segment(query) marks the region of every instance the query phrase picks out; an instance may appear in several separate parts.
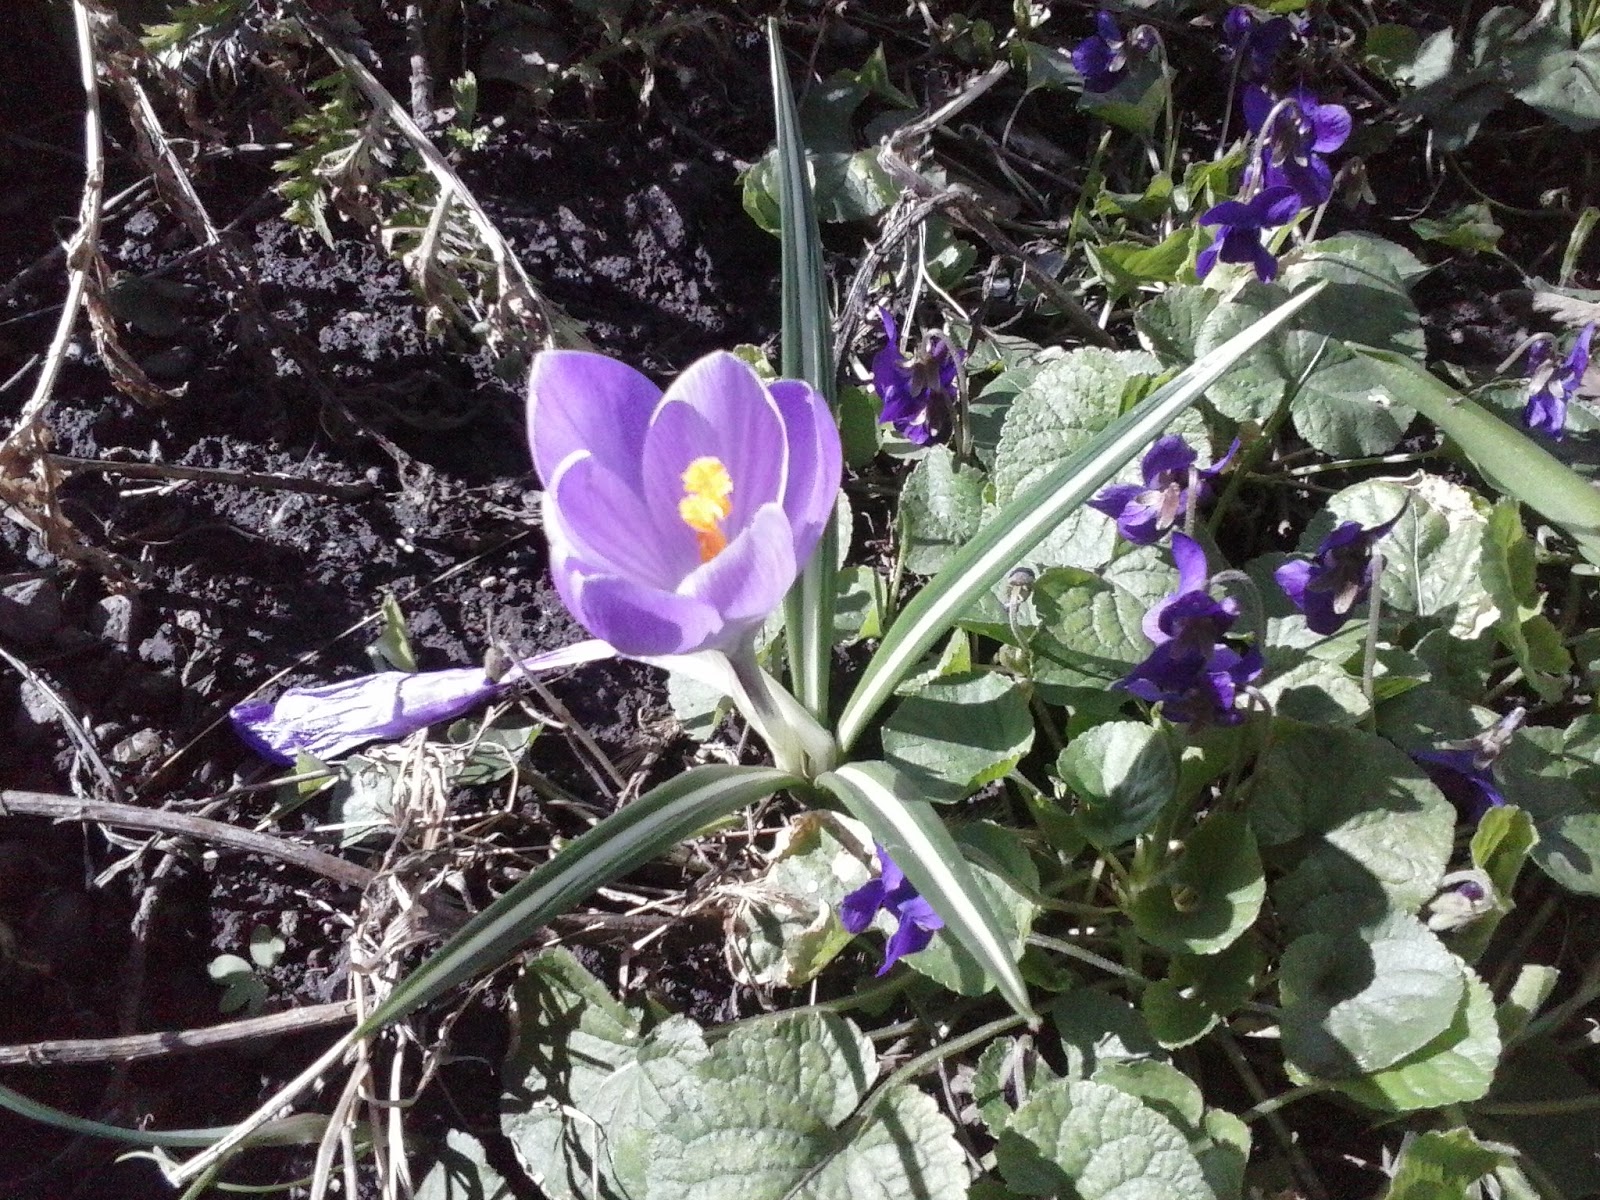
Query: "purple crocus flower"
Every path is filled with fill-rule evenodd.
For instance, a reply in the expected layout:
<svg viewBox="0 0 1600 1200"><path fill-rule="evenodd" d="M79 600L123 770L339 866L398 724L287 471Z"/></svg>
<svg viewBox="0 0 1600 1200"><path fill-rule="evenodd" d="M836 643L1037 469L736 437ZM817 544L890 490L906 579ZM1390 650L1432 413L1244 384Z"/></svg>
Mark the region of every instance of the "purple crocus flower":
<svg viewBox="0 0 1600 1200"><path fill-rule="evenodd" d="M900 353L897 323L887 308L879 310L888 343L875 356L872 363L874 385L882 404L879 420L918 446L941 441L949 435L957 392L958 367L962 357L942 335L929 334L921 349L906 357Z"/></svg>
<svg viewBox="0 0 1600 1200"><path fill-rule="evenodd" d="M882 845L874 843L881 870L879 876L848 895L841 901L839 914L841 923L850 934L860 934L871 924L879 910L891 912L898 922L896 930L886 944L884 961L876 974L880 976L886 973L901 956L926 949L933 935L944 923L926 899L920 896Z"/></svg>
<svg viewBox="0 0 1600 1200"><path fill-rule="evenodd" d="M1376 574L1372 551L1376 542L1391 530L1400 517L1368 529L1353 521L1343 522L1320 542L1313 559L1287 562L1274 571L1274 578L1295 607L1305 614L1306 624L1311 631L1327 636L1336 632L1359 604L1369 596Z"/></svg>
<svg viewBox="0 0 1600 1200"><path fill-rule="evenodd" d="M751 367L731 354L718 351L693 363L664 393L631 366L597 354L562 350L538 354L530 379L529 436L535 466L545 485L543 517L555 585L569 610L589 631L626 657L681 655L734 646L755 632L780 602L809 557L833 511L843 469L838 431L826 402L810 387L799 381L762 382Z"/></svg>
<svg viewBox="0 0 1600 1200"><path fill-rule="evenodd" d="M1528 351L1529 394L1522 421L1527 428L1559 441L1564 435L1568 402L1580 386L1588 369L1591 343L1597 326L1593 321L1583 327L1567 357L1558 366L1553 362L1550 343L1542 338L1534 343Z"/></svg>
<svg viewBox="0 0 1600 1200"><path fill-rule="evenodd" d="M1262 232L1288 224L1303 207L1301 197L1290 187L1276 186L1265 189L1246 201L1232 200L1222 202L1210 209L1199 218L1200 225L1219 227L1214 241L1197 255L1196 274L1202 281L1218 261L1252 264L1259 279L1267 283L1276 278L1278 261L1262 243Z"/></svg>
<svg viewBox="0 0 1600 1200"><path fill-rule="evenodd" d="M1128 43L1115 19L1107 12L1102 10L1096 13L1096 34L1078 43L1072 53L1072 63L1082 77L1085 91L1101 93L1111 90L1127 71L1129 60L1127 51Z"/></svg>
<svg viewBox="0 0 1600 1200"><path fill-rule="evenodd" d="M1298 27L1285 16L1268 17L1248 6L1235 6L1226 14L1223 24L1223 37L1229 58L1240 63L1240 76L1247 81L1258 81L1269 76L1277 59Z"/></svg>
<svg viewBox="0 0 1600 1200"><path fill-rule="evenodd" d="M397 738L491 699L524 674L621 655L685 672L733 697L785 767L826 769L837 749L825 731L754 664L752 636L780 602L811 554L834 507L843 468L838 431L825 401L810 387L794 380L763 383L749 366L728 353L715 353L693 363L664 394L630 366L590 352L548 351L535 357L530 384L529 429L534 463L545 484L543 516L555 584L570 611L596 638L522 661L497 681L478 669L373 675L321 687L291 689L273 703L246 702L231 713L239 734L270 756L288 761L299 751L329 758L368 741Z"/></svg>
<svg viewBox="0 0 1600 1200"><path fill-rule="evenodd" d="M1170 434L1157 439L1141 460L1143 484L1110 484L1088 502L1091 507L1115 519L1122 537L1137 545L1152 545L1167 531L1183 521L1188 511L1191 473L1197 460L1197 453L1182 437ZM1226 467L1240 444L1236 439L1222 459L1196 472L1198 500L1205 500L1210 481Z"/></svg>
<svg viewBox="0 0 1600 1200"><path fill-rule="evenodd" d="M1526 715L1526 709L1518 707L1475 737L1447 743L1435 749L1410 752L1410 757L1421 766L1434 783L1465 817L1475 822L1491 808L1503 805L1506 801L1492 774L1493 765L1509 746L1516 729L1520 727Z"/></svg>
<svg viewBox="0 0 1600 1200"><path fill-rule="evenodd" d="M1353 127L1348 109L1336 104L1321 104L1307 88L1296 88L1280 101L1258 85L1243 90L1241 103L1249 128L1260 137L1259 182L1264 189L1288 187L1300 198L1300 207L1319 207L1332 195L1332 170L1324 156L1344 146Z"/></svg>
<svg viewBox="0 0 1600 1200"><path fill-rule="evenodd" d="M1240 615L1237 602L1231 598L1216 600L1208 593L1209 573L1204 550L1189 536L1176 532L1172 538L1174 559L1179 571L1179 591L1145 614L1143 630L1155 645L1153 652L1116 686L1150 703L1161 703L1167 719L1191 725L1234 724L1243 718L1235 707L1237 698L1261 673L1265 665L1260 651L1253 646L1242 653L1223 640Z"/></svg>
<svg viewBox="0 0 1600 1200"><path fill-rule="evenodd" d="M390 671L319 686L290 688L273 701L251 699L234 706L228 715L238 735L262 755L277 762L290 763L301 753L328 761L371 741L396 740L497 698L526 676L541 671L580 664L609 654L601 643L588 641L520 661L511 671L493 679L483 668L456 668L413 673Z"/></svg>

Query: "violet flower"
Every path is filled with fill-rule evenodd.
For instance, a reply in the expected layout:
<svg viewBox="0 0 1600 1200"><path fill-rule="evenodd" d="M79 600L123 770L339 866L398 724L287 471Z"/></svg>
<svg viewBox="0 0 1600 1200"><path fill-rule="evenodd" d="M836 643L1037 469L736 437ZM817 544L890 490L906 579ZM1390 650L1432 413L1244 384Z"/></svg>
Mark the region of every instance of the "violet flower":
<svg viewBox="0 0 1600 1200"><path fill-rule="evenodd" d="M1158 439L1144 455L1141 464L1143 484L1110 484L1088 502L1089 506L1115 519L1122 537L1137 545L1152 545L1167 531L1183 521L1191 501L1190 490L1191 473L1197 460L1197 453L1182 437L1169 434ZM1223 470L1237 450L1239 444L1236 439L1222 459L1194 473L1198 481L1196 501L1204 501L1211 481Z"/></svg>
<svg viewBox="0 0 1600 1200"><path fill-rule="evenodd" d="M876 973L880 976L886 973L900 957L926 949L936 931L945 925L927 900L921 897L882 845L874 843L881 868L880 876L847 895L841 902L839 913L841 924L850 934L860 934L870 925L880 910L892 913L897 921L897 929L886 943L884 962Z"/></svg>
<svg viewBox="0 0 1600 1200"><path fill-rule="evenodd" d="M1583 327L1566 358L1558 366L1553 362L1550 343L1542 338L1534 343L1528 351L1529 394L1522 421L1527 428L1559 441L1564 435L1568 402L1581 385L1589 365L1591 344L1597 323L1591 322Z"/></svg>
<svg viewBox="0 0 1600 1200"><path fill-rule="evenodd" d="M921 348L908 356L900 354L897 323L887 308L879 309L888 344L873 357L872 368L874 385L882 404L878 422L891 425L897 433L919 446L945 440L949 436L957 393L957 373L962 356L942 335L928 334Z"/></svg>
<svg viewBox="0 0 1600 1200"><path fill-rule="evenodd" d="M1373 548L1377 541L1391 530L1400 517L1368 529L1353 521L1343 522L1321 541L1313 559L1289 561L1275 570L1274 578L1290 601L1305 615L1307 629L1319 634L1331 635L1341 627L1357 606L1367 599L1376 577Z"/></svg>
<svg viewBox="0 0 1600 1200"><path fill-rule="evenodd" d="M827 405L809 385L795 381L762 382L748 365L728 353L713 353L692 364L664 393L633 368L598 354L551 350L535 357L530 380L529 433L534 463L545 485L543 515L555 585L571 613L597 638L522 662L516 669L525 673L619 655L686 672L732 697L786 770L828 770L838 749L804 708L758 668L753 655L753 635L781 601L816 546L833 511L843 469L839 435ZM407 676L390 673L312 689L292 689L272 705L244 704L233 715L242 735L270 753L291 754L298 748L331 755L367 740L398 737L492 697L513 678L493 682L481 671L457 670Z"/></svg>
<svg viewBox="0 0 1600 1200"><path fill-rule="evenodd" d="M1071 56L1074 67L1082 77L1085 92L1104 93L1116 86L1126 74L1131 63L1130 50L1145 54L1151 53L1158 42L1152 27L1141 25L1125 36L1112 14L1102 10L1096 13L1096 34L1078 43Z"/></svg>
<svg viewBox="0 0 1600 1200"><path fill-rule="evenodd" d="M1291 187L1276 186L1265 189L1246 201L1232 200L1222 202L1210 209L1199 218L1200 225L1220 228L1214 241L1197 255L1196 274L1203 281L1218 261L1252 264L1259 279L1268 283L1277 276L1278 261L1262 243L1263 231L1283 226L1293 220L1303 206L1301 198Z"/></svg>
<svg viewBox="0 0 1600 1200"><path fill-rule="evenodd" d="M1142 627L1155 646L1149 657L1115 685L1150 703L1160 703L1167 719L1191 725L1234 724L1243 718L1235 707L1238 696L1258 678L1265 666L1261 653L1255 646L1241 652L1223 640L1239 617L1239 606L1233 598L1215 599L1208 592L1209 574L1204 551L1192 538L1177 532L1172 537L1174 559L1179 569L1179 590L1147 613Z"/></svg>
<svg viewBox="0 0 1600 1200"><path fill-rule="evenodd" d="M1299 31L1295 23L1285 16L1267 16L1249 6L1233 6L1226 15L1223 24L1223 37L1229 58L1239 63L1239 75L1248 82L1260 81L1270 75L1278 57L1293 35Z"/></svg>
<svg viewBox="0 0 1600 1200"><path fill-rule="evenodd" d="M1242 108L1251 131L1260 137L1259 184L1266 189L1288 187L1300 198L1300 207L1313 208L1324 204L1332 195L1332 169L1323 156L1342 147L1352 132L1352 122L1348 109L1336 104L1321 104L1307 88L1296 88L1280 101L1260 86L1250 86L1241 95Z"/></svg>
<svg viewBox="0 0 1600 1200"><path fill-rule="evenodd" d="M1526 715L1526 709L1519 707L1474 737L1447 743L1435 749L1410 752L1410 757L1421 766L1434 783L1468 820L1477 821L1491 808L1504 805L1506 801L1493 776L1493 765L1509 746L1516 729L1520 727Z"/></svg>

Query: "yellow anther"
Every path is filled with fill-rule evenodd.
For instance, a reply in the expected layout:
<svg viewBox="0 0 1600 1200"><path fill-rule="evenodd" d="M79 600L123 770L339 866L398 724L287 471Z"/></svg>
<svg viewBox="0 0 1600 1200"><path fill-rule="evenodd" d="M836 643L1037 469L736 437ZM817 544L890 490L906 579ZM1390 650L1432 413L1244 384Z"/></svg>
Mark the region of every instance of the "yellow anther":
<svg viewBox="0 0 1600 1200"><path fill-rule="evenodd" d="M679 517L696 533L702 562L708 561L727 546L727 539L719 523L730 515L732 506L729 498L733 491L733 483L723 463L715 456L703 456L692 461L681 476L686 495L678 504Z"/></svg>

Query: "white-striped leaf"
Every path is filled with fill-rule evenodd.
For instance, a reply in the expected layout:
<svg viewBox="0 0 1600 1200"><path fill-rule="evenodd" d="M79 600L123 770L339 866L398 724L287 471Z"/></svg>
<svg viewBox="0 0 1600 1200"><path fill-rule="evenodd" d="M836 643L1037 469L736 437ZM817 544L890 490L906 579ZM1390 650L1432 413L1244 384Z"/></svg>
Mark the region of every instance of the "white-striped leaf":
<svg viewBox="0 0 1600 1200"><path fill-rule="evenodd" d="M775 20L768 23L771 80L776 122L776 187L781 223L781 375L811 384L837 412L830 323L819 232L805 149ZM837 519L831 518L817 547L785 601L785 617L792 692L819 721L826 721L837 574Z"/></svg>
<svg viewBox="0 0 1600 1200"><path fill-rule="evenodd" d="M655 788L577 838L469 922L396 987L353 1036L364 1036L398 1019L454 987L506 962L551 918L563 914L597 890L693 835L707 824L782 789L803 783L795 776L774 769L750 766L710 765L691 770Z"/></svg>
<svg viewBox="0 0 1600 1200"><path fill-rule="evenodd" d="M1242 356L1279 328L1323 289L1320 283L1300 293L1199 360L1101 432L1089 444L1017 496L989 523L908 603L880 645L841 714L838 729L839 746L847 751L903 678L977 598L1004 576L1065 517L1076 510Z"/></svg>
<svg viewBox="0 0 1600 1200"><path fill-rule="evenodd" d="M884 762L850 763L816 779L816 784L838 796L855 817L863 822L945 923L945 928L993 978L1002 996L1026 1019L1036 1023L1038 1019L1029 1002L1026 987L1002 925L987 904L960 849L930 804L916 796L916 788L905 775Z"/></svg>
<svg viewBox="0 0 1600 1200"><path fill-rule="evenodd" d="M1395 400L1418 410L1459 446L1488 481L1503 494L1523 502L1571 537L1587 560L1600 566L1600 492L1528 435L1492 415L1428 372L1423 366L1399 354L1362 347L1350 347L1385 368Z"/></svg>

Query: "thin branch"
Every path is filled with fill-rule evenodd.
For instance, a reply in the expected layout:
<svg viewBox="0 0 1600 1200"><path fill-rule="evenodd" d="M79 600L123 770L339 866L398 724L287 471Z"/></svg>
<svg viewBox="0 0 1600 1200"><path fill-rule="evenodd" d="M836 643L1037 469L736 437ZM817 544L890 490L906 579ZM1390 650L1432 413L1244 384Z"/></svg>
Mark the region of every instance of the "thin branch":
<svg viewBox="0 0 1600 1200"><path fill-rule="evenodd" d="M24 815L99 823L127 828L153 830L260 855L295 865L349 887L364 888L374 879L374 872L331 854L278 837L195 816L108 802L81 800L71 796L0 789L0 815Z"/></svg>
<svg viewBox="0 0 1600 1200"><path fill-rule="evenodd" d="M0 1046L0 1066L44 1066L82 1064L118 1063L204 1051L216 1047L280 1037L347 1022L355 1017L355 1001L339 1001L229 1022L205 1028L155 1032L100 1039L69 1039Z"/></svg>
<svg viewBox="0 0 1600 1200"><path fill-rule="evenodd" d="M366 480L342 482L308 479L286 474L210 468L151 462L86 459L54 454L45 455L50 464L66 474L91 473L116 474L139 478L174 479L254 488L262 490L298 492L349 499L361 499L374 494L377 486Z"/></svg>

